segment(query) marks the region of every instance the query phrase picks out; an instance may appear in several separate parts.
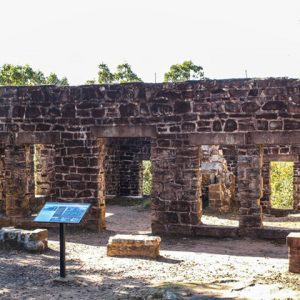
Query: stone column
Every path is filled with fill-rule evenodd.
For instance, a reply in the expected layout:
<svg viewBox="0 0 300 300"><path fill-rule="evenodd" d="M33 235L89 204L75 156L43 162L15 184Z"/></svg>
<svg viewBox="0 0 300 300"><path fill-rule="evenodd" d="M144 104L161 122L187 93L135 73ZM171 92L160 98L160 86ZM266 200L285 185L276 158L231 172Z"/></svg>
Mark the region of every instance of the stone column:
<svg viewBox="0 0 300 300"><path fill-rule="evenodd" d="M152 143L151 152L151 158L153 170L152 205L152 229L153 233L168 233L183 234L187 235L192 234L192 226L200 224L202 212L201 189L200 156L200 147L189 146L181 140L177 140L173 137L159 139Z"/></svg>
<svg viewBox="0 0 300 300"><path fill-rule="evenodd" d="M119 170L120 162L119 164L120 150L120 146L116 138L112 139L108 138L106 141L106 147L105 168L105 172L106 190L106 194L115 196L119 195L119 185L120 181Z"/></svg>
<svg viewBox="0 0 300 300"><path fill-rule="evenodd" d="M296 211L296 209L300 210L300 162L294 162L294 168L293 185L293 207Z"/></svg>
<svg viewBox="0 0 300 300"><path fill-rule="evenodd" d="M54 174L54 168L55 150L54 145L50 145L36 144L35 147L35 153L34 157L35 161L35 194L44 196L48 195L51 189L51 183L53 180L52 178Z"/></svg>
<svg viewBox="0 0 300 300"><path fill-rule="evenodd" d="M267 212L271 209L271 195L270 176L270 161L268 160L263 162L262 177L263 175L263 195L261 199L261 204L263 209Z"/></svg>
<svg viewBox="0 0 300 300"><path fill-rule="evenodd" d="M12 222L16 219L22 217L27 217L30 213L30 202L34 197L34 181L33 150L33 146L26 145L24 146L10 146L5 149L5 166L6 170L5 175L6 208L6 215L11 218Z"/></svg>
<svg viewBox="0 0 300 300"><path fill-rule="evenodd" d="M289 272L298 273L300 273L300 233L295 232L291 232L287 237L288 250L289 266Z"/></svg>
<svg viewBox="0 0 300 300"><path fill-rule="evenodd" d="M4 162L5 156L5 152L4 154L5 149L4 148L0 148L0 214L5 214L5 193L5 160Z"/></svg>
<svg viewBox="0 0 300 300"><path fill-rule="evenodd" d="M253 228L262 227L262 209L260 204L260 200L262 196L263 182L262 175L263 153L263 146L258 146L253 148L240 149L238 157L238 176L237 180L238 184L238 196L240 204L239 228Z"/></svg>
<svg viewBox="0 0 300 300"><path fill-rule="evenodd" d="M106 139L102 138L97 140L98 152L99 153L98 160L98 209L95 209L95 213L99 212L97 217L99 218L98 226L98 230L101 231L106 229L106 222L105 218L106 208L105 201L106 195L105 174L105 167L106 145Z"/></svg>

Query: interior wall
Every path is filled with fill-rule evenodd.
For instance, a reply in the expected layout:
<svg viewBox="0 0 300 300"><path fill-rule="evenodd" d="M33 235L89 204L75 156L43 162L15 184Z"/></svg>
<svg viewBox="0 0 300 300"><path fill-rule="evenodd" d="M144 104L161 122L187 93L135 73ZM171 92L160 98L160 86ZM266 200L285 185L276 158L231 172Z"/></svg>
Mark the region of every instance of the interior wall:
<svg viewBox="0 0 300 300"><path fill-rule="evenodd" d="M107 153L105 161L106 177L106 187L107 195L122 196L142 196L143 171L142 164L142 160L150 160L150 138L109 138L107 141Z"/></svg>

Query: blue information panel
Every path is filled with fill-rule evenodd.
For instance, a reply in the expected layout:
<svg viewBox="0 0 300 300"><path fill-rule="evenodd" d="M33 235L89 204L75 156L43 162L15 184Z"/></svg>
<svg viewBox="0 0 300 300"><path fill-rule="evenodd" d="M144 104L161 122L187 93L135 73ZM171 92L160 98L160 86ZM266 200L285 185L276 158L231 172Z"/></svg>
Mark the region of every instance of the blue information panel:
<svg viewBox="0 0 300 300"><path fill-rule="evenodd" d="M90 204L69 203L55 202L47 202L34 220L35 222L39 222L62 223L71 223L76 224L80 223L80 222L90 206Z"/></svg>

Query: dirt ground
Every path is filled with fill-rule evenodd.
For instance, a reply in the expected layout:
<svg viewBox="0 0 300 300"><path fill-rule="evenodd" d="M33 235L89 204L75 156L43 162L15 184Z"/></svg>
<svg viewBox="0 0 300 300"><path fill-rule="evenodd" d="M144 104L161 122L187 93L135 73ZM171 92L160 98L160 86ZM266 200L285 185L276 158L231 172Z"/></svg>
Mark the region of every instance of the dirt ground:
<svg viewBox="0 0 300 300"><path fill-rule="evenodd" d="M200 299L300 299L300 275L288 273L287 246L283 243L244 239L216 239L162 238L161 256L158 260L130 258L114 258L106 256L106 246L109 236L119 233L150 233L150 212L134 207L123 207L115 205L108 206L107 219L108 232L102 233L96 233L67 229L67 274L73 277L71 281L63 283L52 280L59 275L59 254L58 231L53 229L49 233L49 250L41 255L18 251L0 250L0 299L103 299L107 300L122 299L189 299L193 300ZM209 222L213 222L212 217L204 216ZM219 223L225 220L220 218Z"/></svg>

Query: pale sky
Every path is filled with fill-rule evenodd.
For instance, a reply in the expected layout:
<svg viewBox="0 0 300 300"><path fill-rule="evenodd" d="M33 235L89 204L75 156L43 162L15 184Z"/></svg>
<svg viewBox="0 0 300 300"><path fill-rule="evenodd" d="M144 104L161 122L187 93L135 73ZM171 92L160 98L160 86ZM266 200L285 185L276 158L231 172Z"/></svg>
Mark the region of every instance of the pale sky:
<svg viewBox="0 0 300 300"><path fill-rule="evenodd" d="M71 84L84 84L86 80L96 78L98 63L105 62L113 72L119 63L128 62L136 73L146 82L154 82L154 73L157 72L157 81L162 81L163 75L172 64L190 60L204 68L205 76L211 78L244 78L246 69L249 77L283 76L300 78L300 0L148 0L0 0L0 63L27 64L48 74L54 72L61 76L66 76Z"/></svg>

